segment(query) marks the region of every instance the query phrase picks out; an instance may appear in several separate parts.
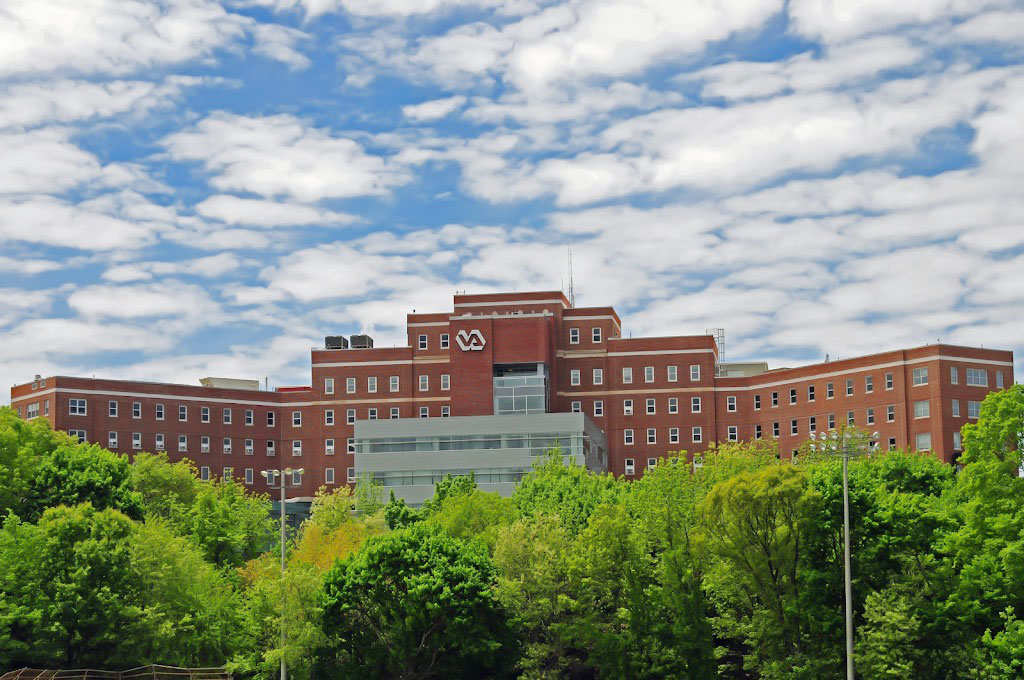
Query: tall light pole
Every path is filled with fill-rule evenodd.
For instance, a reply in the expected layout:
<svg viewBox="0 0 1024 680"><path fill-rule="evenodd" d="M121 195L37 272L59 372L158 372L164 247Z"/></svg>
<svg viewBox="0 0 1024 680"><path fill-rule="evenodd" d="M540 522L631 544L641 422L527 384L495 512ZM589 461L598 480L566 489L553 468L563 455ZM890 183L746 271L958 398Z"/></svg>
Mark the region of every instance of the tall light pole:
<svg viewBox="0 0 1024 680"><path fill-rule="evenodd" d="M286 484L287 476L297 472L300 476L304 472L303 468L294 469L290 468L285 468L281 470L263 470L260 474L272 484L274 479L280 477L281 498L280 503L280 553L281 575L281 663L280 680L287 680L287 674L285 656L286 630L285 615L285 587L284 583L286 564L286 513L285 509L286 499Z"/></svg>
<svg viewBox="0 0 1024 680"><path fill-rule="evenodd" d="M825 453L841 453L843 461L843 503L844 525L844 571L846 652L847 680L854 680L853 638L851 558L850 537L848 469L849 457L854 453L849 446L848 432L844 429L841 440L838 433L832 432L830 436L824 432L820 434L821 446L821 451ZM818 439L813 431L810 435L812 441ZM871 434L871 439L877 439L878 432ZM812 451L815 445L811 443Z"/></svg>

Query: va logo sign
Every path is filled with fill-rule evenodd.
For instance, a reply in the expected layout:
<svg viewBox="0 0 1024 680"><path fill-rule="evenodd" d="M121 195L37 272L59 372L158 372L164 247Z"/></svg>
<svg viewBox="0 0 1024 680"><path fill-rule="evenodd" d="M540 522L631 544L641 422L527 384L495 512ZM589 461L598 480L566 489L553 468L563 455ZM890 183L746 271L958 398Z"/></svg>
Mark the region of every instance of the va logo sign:
<svg viewBox="0 0 1024 680"><path fill-rule="evenodd" d="M476 329L469 331L463 329L458 332L456 336L456 342L463 351L478 351L483 349L485 345L485 341L481 331Z"/></svg>

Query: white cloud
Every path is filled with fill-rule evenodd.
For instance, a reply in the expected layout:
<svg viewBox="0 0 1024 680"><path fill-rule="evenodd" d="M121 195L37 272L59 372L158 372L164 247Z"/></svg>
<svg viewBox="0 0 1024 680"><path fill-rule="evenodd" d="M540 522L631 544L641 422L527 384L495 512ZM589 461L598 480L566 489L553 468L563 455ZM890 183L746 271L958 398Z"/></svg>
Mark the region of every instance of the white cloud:
<svg viewBox="0 0 1024 680"><path fill-rule="evenodd" d="M328 226L352 223L356 218L351 215L296 203L286 203L257 199L246 199L228 195L215 195L195 205L196 212L206 217L230 224L238 224L258 227L301 226L317 225Z"/></svg>
<svg viewBox="0 0 1024 680"><path fill-rule="evenodd" d="M50 355L61 358L85 356L103 352L140 351L150 353L170 350L177 339L156 327L139 327L128 324L61 318L37 318L25 321L14 328L5 332L4 342L6 351L12 356L26 356L53 359Z"/></svg>
<svg viewBox="0 0 1024 680"><path fill-rule="evenodd" d="M957 25L952 32L954 38L968 41L988 43L993 41L1012 42L1020 43L1024 38L1024 12L994 11L978 15Z"/></svg>
<svg viewBox="0 0 1024 680"><path fill-rule="evenodd" d="M248 191L267 197L290 196L302 201L380 194L410 179L404 170L379 157L367 154L358 143L348 138L336 136L323 129L310 127L294 116L245 117L221 112L213 114L199 122L192 130L175 133L162 140L172 159L199 161L213 176L209 183L221 191Z"/></svg>
<svg viewBox="0 0 1024 680"><path fill-rule="evenodd" d="M68 306L88 319L107 318L119 318L130 319L154 317L176 317L205 318L208 324L219 322L219 307L201 287L170 280L151 283L131 285L94 285L76 290L67 299Z"/></svg>
<svg viewBox="0 0 1024 680"><path fill-rule="evenodd" d="M131 215L90 202L75 204L52 197L37 196L28 198L0 199L0 242L34 243L65 248L100 251L140 247L154 243L161 225L140 221Z"/></svg>
<svg viewBox="0 0 1024 680"><path fill-rule="evenodd" d="M459 95L427 101L419 104L403 106L402 111L407 118L416 121L427 121L443 118L461 108L466 103L466 97Z"/></svg>
<svg viewBox="0 0 1024 680"><path fill-rule="evenodd" d="M153 279L154 276L179 275L189 275L210 278L218 278L239 268L246 263L233 253L219 253L219 254L201 258L171 262L152 261L148 262L142 261L110 267L103 273L102 278L110 282L123 283Z"/></svg>
<svg viewBox="0 0 1024 680"><path fill-rule="evenodd" d="M11 273L15 273L31 275L62 269L65 265L55 260L41 259L25 259L0 256L0 271Z"/></svg>
<svg viewBox="0 0 1024 680"><path fill-rule="evenodd" d="M899 26L914 24L919 25L936 21L968 16L988 8L1011 5L1010 0L904 0L900 2L890 2L886 0L859 0L855 2L824 2L820 0L789 0L787 10L792 23L799 33L831 42L837 42L860 35L887 31Z"/></svg>
<svg viewBox="0 0 1024 680"><path fill-rule="evenodd" d="M286 64L293 70L300 70L308 68L312 63L310 59L295 48L296 44L310 39L310 35L297 29L276 24L255 24L252 29L255 44L254 51L269 58Z"/></svg>

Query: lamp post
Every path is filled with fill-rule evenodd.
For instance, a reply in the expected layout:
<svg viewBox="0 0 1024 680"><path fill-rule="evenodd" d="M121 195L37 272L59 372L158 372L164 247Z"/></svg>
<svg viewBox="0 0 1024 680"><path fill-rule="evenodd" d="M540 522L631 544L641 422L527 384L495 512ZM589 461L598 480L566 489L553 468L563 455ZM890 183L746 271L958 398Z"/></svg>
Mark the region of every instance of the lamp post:
<svg viewBox="0 0 1024 680"><path fill-rule="evenodd" d="M280 477L281 498L280 503L280 549L281 571L281 667L280 680L287 680L287 674L285 658L285 645L286 639L284 582L286 563L286 513L285 509L286 499L286 482L287 476L297 472L300 476L304 472L303 468L294 469L290 468L285 468L281 470L267 470L261 471L261 475L272 485L275 479Z"/></svg>
<svg viewBox="0 0 1024 680"><path fill-rule="evenodd" d="M847 680L854 680L853 641L852 596L849 503L848 472L848 462L851 455L858 452L853 451L849 445L849 433L844 429L840 440L839 433L820 433L821 442L820 449L823 453L839 453L843 459L844 567L846 651ZM877 439L879 432L874 432L871 436L872 440ZM814 441L819 438L812 432L809 437ZM869 444L869 449L876 445ZM810 447L814 450L813 442Z"/></svg>

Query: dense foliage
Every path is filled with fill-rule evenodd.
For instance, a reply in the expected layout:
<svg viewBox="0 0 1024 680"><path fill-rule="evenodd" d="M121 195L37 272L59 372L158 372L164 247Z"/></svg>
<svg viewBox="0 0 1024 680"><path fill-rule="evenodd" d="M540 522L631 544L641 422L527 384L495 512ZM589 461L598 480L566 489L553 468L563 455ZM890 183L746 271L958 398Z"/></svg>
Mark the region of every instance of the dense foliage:
<svg viewBox="0 0 1024 680"><path fill-rule="evenodd" d="M779 459L771 442L714 446L696 468L681 453L632 482L562 464L558 452L538 464L509 499L479 490L472 478L446 478L423 508L411 508L366 480L354 494L347 488L317 494L311 517L290 540L283 575L266 500L230 482L199 482L192 464L141 453L130 466L126 459L49 431L43 421L23 422L4 409L0 413L0 609L0 669L24 665L229 664L238 677L274 678L282 656L296 678L445 678L449 677L750 679L791 680L843 677L845 662L843 587L842 463L805 447L797 464ZM853 459L849 467L856 665L858 678L1006 680L1024 675L1024 480L1017 476L1024 446L1024 386L989 395L977 422L964 427L964 468L959 472L929 456L898 452Z"/></svg>

